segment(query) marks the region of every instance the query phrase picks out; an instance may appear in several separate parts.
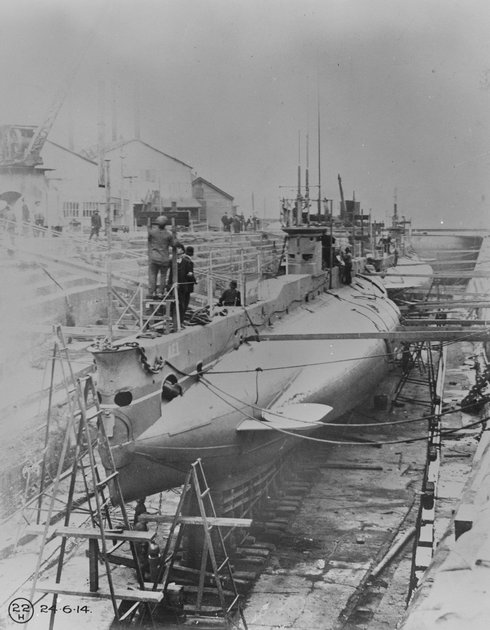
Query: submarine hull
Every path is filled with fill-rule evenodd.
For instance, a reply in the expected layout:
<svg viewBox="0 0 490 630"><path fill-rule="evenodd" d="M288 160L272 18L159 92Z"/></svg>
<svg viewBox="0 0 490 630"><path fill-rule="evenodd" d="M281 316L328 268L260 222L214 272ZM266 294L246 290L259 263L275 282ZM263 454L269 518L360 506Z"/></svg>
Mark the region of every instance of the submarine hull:
<svg viewBox="0 0 490 630"><path fill-rule="evenodd" d="M392 350L384 341L369 339L341 339L341 332L392 330L398 324L399 310L388 298L385 289L375 281L356 277L351 285L332 291L317 283L315 292L308 291L298 298L299 278L283 281L286 288L297 284L285 309L281 307L281 300L256 307L260 313L281 313L280 318L266 317L262 324L250 315L228 352L214 357L211 349L209 362L197 371L179 369L174 363L183 359L181 353L166 361L166 368L148 382L139 373L132 375L135 357L141 363L141 355L130 347L98 358L117 369L105 369L102 386L114 385L115 379L133 380L132 403L121 409L114 405L105 405L112 450L124 498L128 501L181 485L192 462L201 457L208 482L216 487L236 475L250 474L323 426L340 418L368 397L389 367ZM294 341L247 341L247 335L257 331L258 325L268 331L298 336ZM301 339L302 333L337 332L340 339L313 341ZM145 358L148 365L158 356L158 340L145 341ZM181 394L167 401L163 385L170 378L181 388ZM211 341L216 336L211 324L197 331Z"/></svg>

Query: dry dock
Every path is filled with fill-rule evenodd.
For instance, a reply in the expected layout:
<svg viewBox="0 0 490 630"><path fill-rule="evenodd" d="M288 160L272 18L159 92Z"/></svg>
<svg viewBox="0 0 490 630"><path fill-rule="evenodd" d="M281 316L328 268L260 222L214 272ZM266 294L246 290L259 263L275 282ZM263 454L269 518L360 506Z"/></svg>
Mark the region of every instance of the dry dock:
<svg viewBox="0 0 490 630"><path fill-rule="evenodd" d="M428 459L427 438L432 395L428 386L430 371L426 355L421 353L391 408L389 404L403 377L402 362L398 360L387 380L380 385L374 408L366 405L345 419L344 427L326 427L312 440L301 440L287 464L303 492L293 499L292 487L281 486L270 513L257 519L272 522L273 527L257 528L233 560L245 604L244 613L248 628L254 630L271 628L354 630L414 630L487 628L489 569L487 478L490 470L489 436L478 423L485 411L479 416L461 412L459 405L475 381L475 354L480 346L465 341L448 345L448 360L442 404L442 437L435 498L422 492ZM30 598L29 579L36 566L37 540L17 541L18 531L7 541L8 531L3 532L9 551L0 562L0 628L20 627L12 619L12 603L18 598ZM110 628L114 615L109 601L64 595L59 597L55 628ZM88 562L83 545L70 547L65 576L75 584L88 581ZM30 630L48 629L50 597L36 602ZM118 587L125 588L135 583L133 570L121 566L117 570ZM175 493L163 493L169 515L175 510L178 498ZM407 610L407 598L427 565L428 569ZM433 523L420 520L422 501L434 515ZM159 543L165 538L165 528L158 526ZM157 510L159 497L148 507ZM201 620L195 627L207 627ZM485 285L474 289L485 292Z"/></svg>
<svg viewBox="0 0 490 630"><path fill-rule="evenodd" d="M291 467L307 491L277 518L278 529L274 532L256 534L255 546L269 542L261 558L254 558L253 569L257 577L246 600L245 617L250 630L281 628L302 630L333 629L393 630L404 616L412 569L413 531L416 526L427 453L427 420L416 420L428 414L429 392L427 385L427 367L422 356L392 409L363 408L349 416L346 427L326 428L316 438L322 441L304 441L292 455ZM442 540L457 508L477 445L479 428L463 428L476 419L457 410L460 401L474 382L473 345L456 344L450 347L446 382L445 411L454 411L443 416L445 429L464 429L443 440L436 512L435 539ZM61 596L55 628L110 628L112 609L107 601ZM16 554L1 563L3 601L1 613L4 627L20 627L10 622L7 611L9 603L16 597L29 597L28 583L22 584L35 563L35 543L18 547ZM81 547L69 560L65 574L75 582L88 575L87 559ZM403 373L397 365L378 391L377 406L383 408L385 395L393 394ZM49 614L41 612L41 606L49 606L49 598L37 604L36 614L28 627L41 630L48 627ZM131 570L121 568L118 579L126 586L133 579ZM350 445L335 442L362 440L362 444ZM177 498L174 494L170 511L175 507Z"/></svg>
<svg viewBox="0 0 490 630"><path fill-rule="evenodd" d="M325 439L346 440L360 434L367 444L352 446L313 443L301 448L305 471L312 475L313 484L300 509L291 521L268 565L256 583L244 610L250 629L289 628L298 630L331 629L394 630L404 615L412 571L413 531L417 521L423 475L427 454L424 440L395 444L381 443L422 438L427 432L426 421L407 424L324 431ZM436 507L435 542L443 537L457 507L477 444L478 430L468 429L444 439ZM473 374L470 363L462 365L472 351L471 344L451 347L446 383L448 394L446 409L457 404L471 385ZM428 413L423 405L404 401L389 411L360 411L349 418L350 423L372 422L372 416L381 422L415 419ZM458 411L444 416L443 427L460 429L475 418ZM402 394L421 401L429 395L423 383L407 383ZM400 540L402 545L392 559L387 554ZM400 375L394 372L390 378L394 382ZM410 630L423 626L411 625Z"/></svg>

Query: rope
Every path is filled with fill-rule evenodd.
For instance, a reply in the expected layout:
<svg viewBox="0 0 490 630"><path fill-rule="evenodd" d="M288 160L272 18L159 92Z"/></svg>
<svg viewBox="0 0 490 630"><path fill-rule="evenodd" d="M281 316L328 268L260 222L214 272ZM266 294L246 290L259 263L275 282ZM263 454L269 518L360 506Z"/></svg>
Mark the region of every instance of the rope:
<svg viewBox="0 0 490 630"><path fill-rule="evenodd" d="M444 411L438 414L429 414L414 418L381 422L363 423L353 423L315 422L305 421L306 424L316 424L323 427L359 428L385 426L394 426L404 424L408 424L432 419L437 416L438 417L473 408L474 404L468 404L466 405L459 405L450 410ZM254 404L246 402L226 392L205 378L202 378L202 383L207 386L210 391L214 389L224 396L227 396L239 404L250 407L256 411L262 413L266 411L269 415L273 415L283 419L288 419L298 421L297 419L289 418L282 414L276 413L272 410L263 408ZM254 416L249 416L258 421Z"/></svg>
<svg viewBox="0 0 490 630"><path fill-rule="evenodd" d="M397 440L379 440L368 442L339 440L335 440L323 438L319 438L299 434L274 426L270 425L270 429L292 437L314 442L338 445L344 445L349 446L353 445L376 446L381 445L404 444L420 441L425 441L428 439L427 435L421 437L409 438ZM476 422L466 426L442 432L443 437L451 435L467 428L484 424L490 417L489 416ZM240 409L215 392L208 388L213 393L220 399L234 409L239 412L247 418L260 422L261 421ZM317 423L327 427L330 423ZM343 426L353 426L351 425L340 425ZM203 383L207 388L207 384ZM334 426L332 422L331 426Z"/></svg>

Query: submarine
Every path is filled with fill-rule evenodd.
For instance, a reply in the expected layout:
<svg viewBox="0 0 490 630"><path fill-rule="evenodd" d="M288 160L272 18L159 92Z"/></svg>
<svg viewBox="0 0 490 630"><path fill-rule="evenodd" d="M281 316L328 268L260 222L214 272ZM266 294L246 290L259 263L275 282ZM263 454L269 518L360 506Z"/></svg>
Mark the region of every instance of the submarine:
<svg viewBox="0 0 490 630"><path fill-rule="evenodd" d="M362 275L359 261L355 261L351 285L341 285L337 268L322 270L322 237L326 228L319 226L291 226L286 229L286 274L273 278L259 279L255 286L256 300L247 306L229 307L226 315L214 318L207 325L189 328L170 334L142 333L117 344L90 348L97 366L97 392L105 430L125 502L134 500L181 485L192 463L200 457L209 485L215 487L230 484L235 477L245 478L285 453L303 437L312 435L321 426L336 421L368 398L391 365L394 350L384 339L344 339L341 334L348 332L392 331L398 325L400 313L378 278ZM303 333L334 333L336 338L310 340ZM100 454L106 470L111 471L110 455L101 447Z"/></svg>

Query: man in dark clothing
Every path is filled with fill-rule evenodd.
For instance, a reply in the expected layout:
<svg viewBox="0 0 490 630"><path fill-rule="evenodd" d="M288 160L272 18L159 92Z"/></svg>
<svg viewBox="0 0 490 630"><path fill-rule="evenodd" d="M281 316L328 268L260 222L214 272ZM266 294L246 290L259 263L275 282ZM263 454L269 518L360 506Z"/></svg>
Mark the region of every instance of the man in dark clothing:
<svg viewBox="0 0 490 630"><path fill-rule="evenodd" d="M344 284L350 285L352 281L352 257L350 248L346 246L345 252L343 256L344 266L344 278L343 280Z"/></svg>
<svg viewBox="0 0 490 630"><path fill-rule="evenodd" d="M231 220L228 216L226 211L225 214L221 217L221 221L223 226L223 231L230 231L230 224Z"/></svg>
<svg viewBox="0 0 490 630"><path fill-rule="evenodd" d="M177 262L177 292L179 312L180 322L182 324L191 293L195 282L193 271L193 263L188 256L184 255L184 247L181 243L176 246ZM170 267L169 282L170 287L173 283L173 271ZM176 311L172 308L172 314Z"/></svg>
<svg viewBox="0 0 490 630"><path fill-rule="evenodd" d="M167 219L160 215L156 220L156 227L150 227L148 233L149 276L149 296L163 297L166 285L168 271L170 267L170 249L174 244L174 236L166 229ZM157 293L157 280L160 273L159 289Z"/></svg>
<svg viewBox="0 0 490 630"><path fill-rule="evenodd" d="M91 230L89 238L90 241L95 234L95 237L97 241L99 237L99 232L101 228L102 224L100 215L99 214L98 210L94 210L94 211L91 217Z"/></svg>
<svg viewBox="0 0 490 630"><path fill-rule="evenodd" d="M234 233L240 233L241 229L241 222L239 217L237 216L236 216L231 220L232 224Z"/></svg>
<svg viewBox="0 0 490 630"><path fill-rule="evenodd" d="M194 254L194 248L191 246L187 246L185 249L184 258L188 261L190 268L190 275L188 275L187 284L187 290L184 295L184 301L185 305L184 310L184 315L189 305L190 297L194 289L194 285L197 283L194 273L194 263L192 257Z"/></svg>
<svg viewBox="0 0 490 630"><path fill-rule="evenodd" d="M323 234L321 238L322 248L322 265L324 269L329 268L334 266L334 251L335 237L327 234Z"/></svg>
<svg viewBox="0 0 490 630"><path fill-rule="evenodd" d="M218 306L241 306L241 298L240 291L237 290L237 285L236 281L230 281L229 288L224 291L220 298L218 302Z"/></svg>

